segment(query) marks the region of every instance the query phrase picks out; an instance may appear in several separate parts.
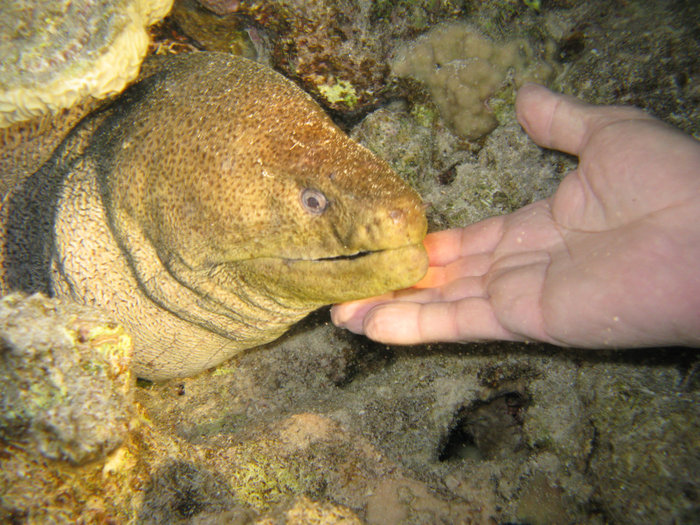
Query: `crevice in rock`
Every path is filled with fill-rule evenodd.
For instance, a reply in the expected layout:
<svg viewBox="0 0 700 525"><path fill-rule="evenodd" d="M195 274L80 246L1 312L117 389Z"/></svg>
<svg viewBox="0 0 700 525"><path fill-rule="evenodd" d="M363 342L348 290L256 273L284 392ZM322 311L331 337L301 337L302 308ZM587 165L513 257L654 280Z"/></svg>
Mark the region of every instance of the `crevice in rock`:
<svg viewBox="0 0 700 525"><path fill-rule="evenodd" d="M509 391L497 395L485 401L475 401L457 411L449 428L438 449L438 460L442 462L468 459L479 460L506 459L528 453L528 448L524 440L522 426L524 413L529 403L529 396L517 391Z"/></svg>

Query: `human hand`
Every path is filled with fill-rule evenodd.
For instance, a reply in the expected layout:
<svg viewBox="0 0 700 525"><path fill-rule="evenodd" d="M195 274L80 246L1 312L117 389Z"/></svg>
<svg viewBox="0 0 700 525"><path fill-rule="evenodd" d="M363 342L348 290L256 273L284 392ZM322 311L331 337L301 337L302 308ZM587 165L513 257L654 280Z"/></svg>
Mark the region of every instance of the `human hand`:
<svg viewBox="0 0 700 525"><path fill-rule="evenodd" d="M578 168L567 175L551 198L533 203L507 216L491 218L469 226L428 235L425 241L431 264L426 277L410 289L332 307L333 323L388 344L413 344L432 341L535 340L566 346L589 347L633 347L667 345L700 346L700 142L631 107L596 107L532 84L521 87L516 102L517 119L538 145L579 156Z"/></svg>

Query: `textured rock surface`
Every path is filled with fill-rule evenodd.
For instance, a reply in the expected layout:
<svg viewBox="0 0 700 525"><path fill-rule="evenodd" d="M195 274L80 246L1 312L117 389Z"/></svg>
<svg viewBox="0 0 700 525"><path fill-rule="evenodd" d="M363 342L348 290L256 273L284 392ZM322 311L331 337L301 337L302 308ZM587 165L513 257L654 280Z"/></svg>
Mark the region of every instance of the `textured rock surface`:
<svg viewBox="0 0 700 525"><path fill-rule="evenodd" d="M32 0L9 0L3 4L0 21L0 196L48 160L53 150L80 119L103 102L106 98L119 92L138 76L140 65L150 45L146 26L165 16L172 5L172 0L91 0L44 2Z"/></svg>
<svg viewBox="0 0 700 525"><path fill-rule="evenodd" d="M700 32L693 22L700 19L700 5L691 1L678 1L668 4L634 2L624 5L584 3L565 10L555 10L543 13L543 29L558 40L559 57L568 71L560 77L561 89L599 104L630 104L641 108L697 137L700 118L700 87L694 79L700 67Z"/></svg>
<svg viewBox="0 0 700 525"><path fill-rule="evenodd" d="M49 459L64 460L77 464L104 457L122 443L125 438L133 409L133 378L130 371L132 352L131 338L122 328L106 315L84 307L64 303L37 295L26 297L20 294L5 296L0 302L0 357L2 364L0 378L0 437L21 442Z"/></svg>
<svg viewBox="0 0 700 525"><path fill-rule="evenodd" d="M523 133L512 112L502 112L500 126L478 143L465 143L424 106L409 108L406 104L397 102L380 109L367 116L352 132L353 137L390 163L395 170L419 191L426 203L430 230L436 230L468 224L493 215L509 213L533 201L547 197L554 192L562 176L576 165L572 159L559 153L540 149ZM417 113L422 107L426 113Z"/></svg>
<svg viewBox="0 0 700 525"><path fill-rule="evenodd" d="M642 498L633 510L636 518L670 522L675 516L691 522L697 514L697 423L700 417L696 372L677 369L695 361L694 351L658 350L598 354L530 345L438 345L410 348L386 348L340 332L312 318L278 343L252 351L216 371L189 379L139 389L138 396L159 427L171 429L179 439L220 454L232 443L240 443L239 459L223 454L244 471L247 502L263 487L269 503L289 501L296 491L349 506L367 523L416 523L454 522L458 515L466 523L482 523L488 519L534 523L623 523L631 513L627 498ZM248 464L246 449L254 452L255 468ZM216 503L203 498L202 511Z"/></svg>
<svg viewBox="0 0 700 525"><path fill-rule="evenodd" d="M405 2L360 2L345 0L285 0L240 2L234 1L182 0L177 3L173 16L187 32L206 49L240 48L239 42L244 41L243 49L254 48L259 59L272 65L300 84L324 106L337 114L354 119L383 101L392 93L390 69L387 59L396 41L425 30L433 23L456 16L462 11L460 3L450 0L435 2L428 0ZM208 21L203 27L194 27L190 22L194 15ZM230 27L229 35L240 35L234 38L222 36L221 26ZM220 15L218 19L206 18L202 9Z"/></svg>

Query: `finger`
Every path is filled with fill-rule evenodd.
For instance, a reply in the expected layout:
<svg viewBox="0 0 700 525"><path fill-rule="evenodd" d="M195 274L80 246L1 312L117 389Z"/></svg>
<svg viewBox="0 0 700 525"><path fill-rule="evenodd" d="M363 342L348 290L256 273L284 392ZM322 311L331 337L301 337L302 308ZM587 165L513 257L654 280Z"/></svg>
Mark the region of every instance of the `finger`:
<svg viewBox="0 0 700 525"><path fill-rule="evenodd" d="M516 100L516 115L518 120L530 137L537 143L542 146L578 155L583 139L586 134L586 113L590 110L590 106L572 97L554 93L543 86L531 83L527 83L519 89Z"/></svg>
<svg viewBox="0 0 700 525"><path fill-rule="evenodd" d="M386 302L391 301L394 297L394 291L380 296L333 305L330 312L333 324L340 328L344 328L355 333L363 333L363 320L367 312L377 305Z"/></svg>
<svg viewBox="0 0 700 525"><path fill-rule="evenodd" d="M414 344L439 341L448 342L486 340L494 339L509 340L520 340L504 329L498 322L488 301L482 298L469 298L454 302L447 302L420 304L405 302L380 305L372 309L365 318L363 329L365 334L374 340L388 344Z"/></svg>
<svg viewBox="0 0 700 525"><path fill-rule="evenodd" d="M413 297L428 297L428 290L417 290L413 288L393 291L377 296L356 300L334 305L331 308L331 321L338 327L347 329L355 333L363 333L362 328L363 320L367 312L377 305L392 302L399 300L412 300Z"/></svg>
<svg viewBox="0 0 700 525"><path fill-rule="evenodd" d="M446 266L430 266L425 276L410 288L435 288L460 279L466 277L482 276L488 271L492 264L493 260L492 254L477 254L463 257L447 264Z"/></svg>
<svg viewBox="0 0 700 525"><path fill-rule="evenodd" d="M652 118L636 108L626 107L596 106L587 104L580 100L570 96L555 93L540 85L529 83L521 86L516 99L516 117L530 137L541 146L566 152L577 156L581 154L591 135L597 130L618 120L649 119Z"/></svg>
<svg viewBox="0 0 700 525"><path fill-rule="evenodd" d="M449 282L441 286L421 289L415 288L406 289L395 293L392 302L412 302L424 304L431 302L450 302L472 297L484 297L486 296L483 276L472 276L470 277L463 277ZM382 304L389 301L383 301L376 304Z"/></svg>
<svg viewBox="0 0 700 525"><path fill-rule="evenodd" d="M485 295L484 281L482 276L475 277L465 277L449 282L443 286L420 289L412 288L397 291L371 298L358 300L333 306L331 310L331 320L336 326L347 329L356 333L363 333L363 320L367 313L375 307L381 304L401 302L423 303L456 301L468 297L481 297Z"/></svg>
<svg viewBox="0 0 700 525"><path fill-rule="evenodd" d="M461 228L457 228L428 234L424 240L424 244L428 253L431 266L445 266L458 259L468 255L492 252L500 239L502 235L503 217L495 217Z"/></svg>

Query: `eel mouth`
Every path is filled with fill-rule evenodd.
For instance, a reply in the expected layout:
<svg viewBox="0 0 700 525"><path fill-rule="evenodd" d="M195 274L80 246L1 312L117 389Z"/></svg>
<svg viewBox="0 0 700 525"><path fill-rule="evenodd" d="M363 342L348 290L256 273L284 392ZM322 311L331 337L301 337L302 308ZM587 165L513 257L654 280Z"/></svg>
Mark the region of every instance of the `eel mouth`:
<svg viewBox="0 0 700 525"><path fill-rule="evenodd" d="M341 261L358 259L372 254L382 252L381 251L363 251L348 255L341 255L328 257L324 257L310 260L314 261L321 262L327 261L325 262Z"/></svg>
<svg viewBox="0 0 700 525"><path fill-rule="evenodd" d="M255 280L269 291L270 296L292 296L318 305L334 303L382 294L389 291L408 287L418 281L427 272L428 260L423 243L389 249L372 251L361 251L353 254L310 259L285 259L265 258L253 259L245 264L247 275L257 275Z"/></svg>
<svg viewBox="0 0 700 525"><path fill-rule="evenodd" d="M351 254L324 257L314 258L280 258L280 260L288 264L301 263L307 263L338 262L355 260L372 255L379 254L387 250L365 250L367 251L362 251Z"/></svg>

